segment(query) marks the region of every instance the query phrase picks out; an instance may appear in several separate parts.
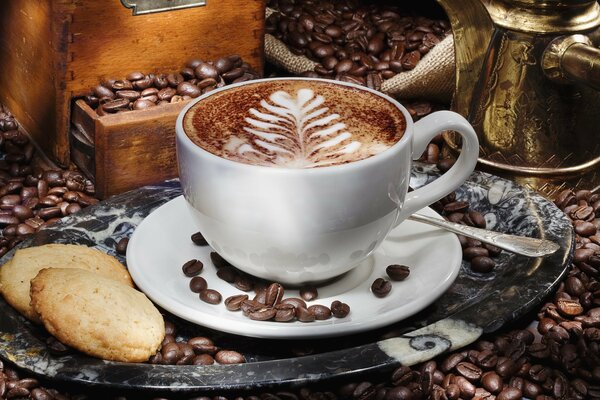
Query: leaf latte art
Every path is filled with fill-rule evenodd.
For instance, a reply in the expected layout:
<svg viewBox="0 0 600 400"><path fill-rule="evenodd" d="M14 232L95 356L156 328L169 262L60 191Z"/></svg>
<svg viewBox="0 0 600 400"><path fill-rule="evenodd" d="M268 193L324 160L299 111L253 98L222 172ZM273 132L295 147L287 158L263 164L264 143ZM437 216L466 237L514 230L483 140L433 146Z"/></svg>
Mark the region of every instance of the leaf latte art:
<svg viewBox="0 0 600 400"><path fill-rule="evenodd" d="M312 168L343 164L367 158L387 149L398 141L403 135L406 125L402 112L384 98L355 88L341 86L326 82L296 80L252 83L209 96L190 108L184 119L184 126L187 134L197 145L218 156L242 163L264 166L287 168Z"/></svg>
<svg viewBox="0 0 600 400"><path fill-rule="evenodd" d="M264 100L260 102L261 109L250 108L250 117L244 118L248 125L243 129L250 134L253 145L237 137L231 139L226 148L253 163L274 163L281 166L301 168L335 164L338 157L359 151L361 143L352 139L352 134L348 132L344 123L339 121L341 115L329 112L329 108L323 106L325 100L323 96L314 94L311 89L300 89L295 97L283 91L277 91L270 96L270 103Z"/></svg>

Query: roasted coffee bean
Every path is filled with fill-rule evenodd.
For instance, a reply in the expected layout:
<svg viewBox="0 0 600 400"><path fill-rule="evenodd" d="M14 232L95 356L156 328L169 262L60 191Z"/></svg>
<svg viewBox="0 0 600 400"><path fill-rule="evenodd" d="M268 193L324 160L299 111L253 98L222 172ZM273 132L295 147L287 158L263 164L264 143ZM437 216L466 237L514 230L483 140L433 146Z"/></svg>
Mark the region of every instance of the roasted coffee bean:
<svg viewBox="0 0 600 400"><path fill-rule="evenodd" d="M377 297L384 297L388 295L392 288L391 282L382 278L378 278L372 283L371 288L371 292Z"/></svg>
<svg viewBox="0 0 600 400"><path fill-rule="evenodd" d="M206 246L209 244L203 236L201 232L197 232L193 234L192 233L191 238L192 242L196 245L201 246Z"/></svg>
<svg viewBox="0 0 600 400"><path fill-rule="evenodd" d="M128 237L124 237L117 242L116 247L115 249L117 253L121 255L125 255L126 253L127 247L129 242L129 238Z"/></svg>
<svg viewBox="0 0 600 400"><path fill-rule="evenodd" d="M245 359L243 355L235 351L225 350L221 350L215 354L214 359L220 364L234 364L245 363Z"/></svg>
<svg viewBox="0 0 600 400"><path fill-rule="evenodd" d="M183 353L179 345L175 342L169 342L162 346L161 351L163 361L167 364L174 364L183 357Z"/></svg>
<svg viewBox="0 0 600 400"><path fill-rule="evenodd" d="M502 390L496 397L496 400L518 400L522 398L522 392L520 389L512 387L506 387L508 388Z"/></svg>
<svg viewBox="0 0 600 400"><path fill-rule="evenodd" d="M495 266L495 261L489 257L483 256L477 256L471 259L471 267L475 272L486 273L492 272Z"/></svg>
<svg viewBox="0 0 600 400"><path fill-rule="evenodd" d="M331 310L327 307L322 305L310 305L307 310L314 315L316 320L326 320L331 318L332 314Z"/></svg>
<svg viewBox="0 0 600 400"><path fill-rule="evenodd" d="M284 289L282 285L278 283L272 283L267 287L265 295L265 304L271 307L279 303L282 299L284 295Z"/></svg>
<svg viewBox="0 0 600 400"><path fill-rule="evenodd" d="M205 302L211 304L215 305L220 303L222 299L222 298L221 294L217 291L213 289L203 289L199 294L200 299Z"/></svg>
<svg viewBox="0 0 600 400"><path fill-rule="evenodd" d="M445 358L440 367L443 372L447 373L454 369L459 363L463 361L466 357L464 354L460 353L455 353Z"/></svg>
<svg viewBox="0 0 600 400"><path fill-rule="evenodd" d="M274 318L277 312L278 311L269 306L268 306L257 309L254 309L250 310L247 314L250 319L255 320L262 321L266 321Z"/></svg>
<svg viewBox="0 0 600 400"><path fill-rule="evenodd" d="M482 372L480 368L473 364L468 362L461 362L456 366L456 370L459 374L473 382L473 381L477 381L481 378Z"/></svg>
<svg viewBox="0 0 600 400"><path fill-rule="evenodd" d="M169 87L165 87L160 90L157 94L158 99L160 100L164 100L168 101L172 99L177 93L177 90L173 88Z"/></svg>
<svg viewBox="0 0 600 400"><path fill-rule="evenodd" d="M29 208L25 206L18 204L17 204L13 207L12 211L13 215L19 219L20 221L24 221L29 218L31 218L34 216L33 211Z"/></svg>
<svg viewBox="0 0 600 400"><path fill-rule="evenodd" d="M93 92L95 96L100 99L105 98L111 99L115 97L115 95L112 90L111 90L105 86L99 85L95 87L94 86Z"/></svg>
<svg viewBox="0 0 600 400"><path fill-rule="evenodd" d="M237 275L233 283L236 288L243 291L250 291L253 289L254 285L254 281L249 276L243 275Z"/></svg>
<svg viewBox="0 0 600 400"><path fill-rule="evenodd" d="M187 82L181 82L177 87L177 94L184 96L185 95L189 96L193 98L199 97L202 93L201 89L191 83Z"/></svg>
<svg viewBox="0 0 600 400"><path fill-rule="evenodd" d="M331 308L331 312L334 317L339 318L344 318L350 313L350 309L349 305L338 300L334 300L336 301L333 301L330 308Z"/></svg>
<svg viewBox="0 0 600 400"><path fill-rule="evenodd" d="M557 301L557 306L560 313L566 316L573 317L582 314L584 310L577 300L571 300L561 299Z"/></svg>
<svg viewBox="0 0 600 400"><path fill-rule="evenodd" d="M132 81L136 81L142 79L144 79L145 75L142 72L136 71L129 73L126 77L127 80Z"/></svg>
<svg viewBox="0 0 600 400"><path fill-rule="evenodd" d="M36 400L53 400L55 397L49 393L46 389L38 387L32 389L30 393L31 399Z"/></svg>
<svg viewBox="0 0 600 400"><path fill-rule="evenodd" d="M154 82L154 78L148 77L150 76L145 76L144 78L137 80L133 82L133 86L135 89L142 90L149 88Z"/></svg>
<svg viewBox="0 0 600 400"><path fill-rule="evenodd" d="M202 271L203 267L203 263L200 261L196 259L192 259L183 264L182 269L183 272L185 276L189 277L193 277L197 275Z"/></svg>
<svg viewBox="0 0 600 400"><path fill-rule="evenodd" d="M241 309L241 305L244 301L248 300L248 295L244 294L240 295L237 295L231 296L226 299L224 303L226 307L229 311L238 311Z"/></svg>
<svg viewBox="0 0 600 400"><path fill-rule="evenodd" d="M130 102L134 101L140 98L141 94L137 91L133 90L119 90L115 93L117 98L122 98L127 100Z"/></svg>
<svg viewBox="0 0 600 400"><path fill-rule="evenodd" d="M200 81L199 81L197 85L199 89L203 89L214 88L216 87L218 82L215 79L211 78L207 78Z"/></svg>
<svg viewBox="0 0 600 400"><path fill-rule="evenodd" d="M149 99L141 98L134 102L132 106L133 110L142 110L150 108L156 106L155 101Z"/></svg>
<svg viewBox="0 0 600 400"><path fill-rule="evenodd" d="M194 350L195 354L209 354L214 355L218 350L213 341L209 338L199 336L201 337L196 337L190 338L187 342Z"/></svg>
<svg viewBox="0 0 600 400"><path fill-rule="evenodd" d="M195 74L198 79L204 79L208 78L217 79L219 75L219 73L216 67L210 64L206 63L201 63L195 70Z"/></svg>
<svg viewBox="0 0 600 400"><path fill-rule="evenodd" d="M110 113L114 113L120 111L127 110L129 107L130 102L128 99L124 98L116 98L118 99L111 100L106 102L101 106L104 111Z"/></svg>
<svg viewBox="0 0 600 400"><path fill-rule="evenodd" d="M481 383L484 388L490 392L494 394L498 393L502 390L503 386L503 382L501 377L497 373L493 371L488 371L483 374L481 378Z"/></svg>
<svg viewBox="0 0 600 400"><path fill-rule="evenodd" d="M295 310L295 315L297 319L301 322L312 322L316 319L315 315L308 311L308 309L301 307L296 307Z"/></svg>
<svg viewBox="0 0 600 400"><path fill-rule="evenodd" d="M207 354L202 354L195 356L192 360L192 365L210 365L214 364L215 360L214 359L211 355Z"/></svg>
<svg viewBox="0 0 600 400"><path fill-rule="evenodd" d="M226 266L229 266L230 264L216 252L211 252L210 255L211 260L214 266L219 269Z"/></svg>
<svg viewBox="0 0 600 400"><path fill-rule="evenodd" d="M409 275L410 273L410 269L408 266L404 265L393 264L386 267L386 273L390 278L391 280L396 281L402 281L406 279Z"/></svg>
<svg viewBox="0 0 600 400"><path fill-rule="evenodd" d="M190 281L189 283L189 287L191 291L195 293L199 293L206 289L207 289L208 285L206 280L202 277L198 276L194 276Z"/></svg>
<svg viewBox="0 0 600 400"><path fill-rule="evenodd" d="M305 286L300 289L299 293L302 299L306 301L310 301L315 300L318 296L318 291L316 287L312 286Z"/></svg>
<svg viewBox="0 0 600 400"><path fill-rule="evenodd" d="M291 305L287 304L281 304L281 303L275 306L276 313L274 319L275 321L280 322L287 322L291 321L295 319L295 307Z"/></svg>
<svg viewBox="0 0 600 400"><path fill-rule="evenodd" d="M237 279L238 275L238 274L235 268L231 266L223 266L217 270L217 276L221 279L225 281L225 282L232 283Z"/></svg>
<svg viewBox="0 0 600 400"><path fill-rule="evenodd" d="M286 298L282 300L281 299L281 304L288 304L294 307L300 307L307 308L307 304L306 303L303 299L297 298L291 297L293 298Z"/></svg>
<svg viewBox="0 0 600 400"><path fill-rule="evenodd" d="M36 229L26 224L22 223L17 226L16 231L17 235L22 236L28 235L32 234L36 232Z"/></svg>

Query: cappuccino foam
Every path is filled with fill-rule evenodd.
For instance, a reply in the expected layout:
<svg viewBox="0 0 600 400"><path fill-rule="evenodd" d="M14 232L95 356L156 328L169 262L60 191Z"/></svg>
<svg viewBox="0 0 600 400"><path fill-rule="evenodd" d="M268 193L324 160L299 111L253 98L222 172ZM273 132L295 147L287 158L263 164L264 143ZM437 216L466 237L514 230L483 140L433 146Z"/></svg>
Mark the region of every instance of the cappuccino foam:
<svg viewBox="0 0 600 400"><path fill-rule="evenodd" d="M307 168L336 165L364 159L384 151L400 140L406 128L406 121L401 111L386 99L363 90L321 81L301 80L274 80L247 84L210 95L190 108L183 119L183 127L188 137L198 146L218 156L234 161L255 165L290 168Z"/></svg>

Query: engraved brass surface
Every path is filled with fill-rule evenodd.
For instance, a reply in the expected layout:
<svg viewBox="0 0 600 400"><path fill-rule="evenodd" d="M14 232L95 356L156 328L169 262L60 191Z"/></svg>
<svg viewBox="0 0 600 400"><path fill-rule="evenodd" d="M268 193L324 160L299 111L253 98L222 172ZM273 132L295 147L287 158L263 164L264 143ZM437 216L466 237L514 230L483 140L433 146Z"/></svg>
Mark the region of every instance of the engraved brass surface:
<svg viewBox="0 0 600 400"><path fill-rule="evenodd" d="M186 8L202 6L206 5L206 0L120 0L124 7L133 9L133 15L140 15L159 12L169 11Z"/></svg>
<svg viewBox="0 0 600 400"><path fill-rule="evenodd" d="M456 89L452 108L468 118L480 137L480 166L514 177L529 186L540 187L558 177L565 181L572 181L582 176L591 176L595 182L600 168L600 137L597 133L600 110L600 91L596 90L600 77L600 51L596 48L600 42L600 6L596 1L582 0L561 1L555 0L438 0L449 16L455 36L456 68ZM448 132L444 137L449 147L458 152L458 138Z"/></svg>

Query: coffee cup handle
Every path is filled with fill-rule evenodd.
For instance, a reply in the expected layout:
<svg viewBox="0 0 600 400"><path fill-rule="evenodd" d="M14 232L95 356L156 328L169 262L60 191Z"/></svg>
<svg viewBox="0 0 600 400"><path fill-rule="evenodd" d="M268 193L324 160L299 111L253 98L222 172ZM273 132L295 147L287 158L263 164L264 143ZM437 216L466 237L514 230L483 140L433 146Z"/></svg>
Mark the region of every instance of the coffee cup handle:
<svg viewBox="0 0 600 400"><path fill-rule="evenodd" d="M434 181L407 194L396 224L398 224L415 212L439 200L460 186L468 178L475 168L479 153L479 145L478 138L473 128L467 120L457 113L449 111L438 111L427 116L415 123L413 139L413 160L418 160L432 139L441 132L447 130L455 131L462 136L462 146L460 154L454 165L440 177Z"/></svg>

